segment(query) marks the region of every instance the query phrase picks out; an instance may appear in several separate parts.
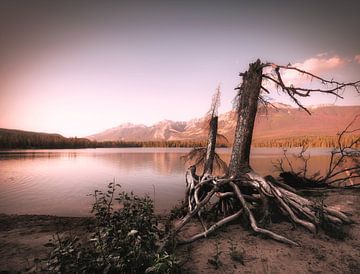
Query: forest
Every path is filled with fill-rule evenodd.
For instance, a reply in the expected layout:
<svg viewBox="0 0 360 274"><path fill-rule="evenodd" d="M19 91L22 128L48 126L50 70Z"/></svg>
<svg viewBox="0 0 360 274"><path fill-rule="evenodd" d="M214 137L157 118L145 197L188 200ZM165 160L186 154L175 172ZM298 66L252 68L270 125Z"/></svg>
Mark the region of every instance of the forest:
<svg viewBox="0 0 360 274"><path fill-rule="evenodd" d="M104 141L102 142L92 141L86 138L79 138L75 137L67 138L57 134L52 134L40 133L16 130L0 129L0 149L58 149L81 148L93 148L138 147L204 147L207 143L206 139L164 141ZM301 147L305 144L309 147L331 148L336 146L337 142L337 136L292 136L294 137L272 138L254 138L252 145L254 147ZM350 144L360 136L357 135L348 135L344 137L343 144L348 145ZM225 141L217 142L217 147L230 147L229 142ZM360 144L356 144L357 149Z"/></svg>

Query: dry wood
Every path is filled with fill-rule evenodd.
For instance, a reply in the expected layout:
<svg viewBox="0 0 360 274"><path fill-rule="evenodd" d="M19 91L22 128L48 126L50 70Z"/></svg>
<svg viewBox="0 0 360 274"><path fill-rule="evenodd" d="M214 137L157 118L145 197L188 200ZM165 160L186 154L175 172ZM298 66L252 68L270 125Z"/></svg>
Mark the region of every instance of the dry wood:
<svg viewBox="0 0 360 274"><path fill-rule="evenodd" d="M305 109L298 100L298 96L305 97L314 92L321 92L339 96L338 91L348 86L358 88L359 82L346 84L333 81L328 81L317 76L290 66L280 66L268 63L263 65L258 59L255 63L249 65L249 70L242 74L242 84L238 87L237 106L237 122L233 147L228 172L223 178L212 176L214 162L217 158L215 150L217 131L217 110L219 99L219 90L214 98L210 112L208 143L206 148L191 151L189 158L196 159L194 165L189 167L186 173L186 195L185 200L188 205L188 213L173 230L171 235L176 236L181 230L192 218L197 216L205 230L186 239L179 240L179 243L189 243L205 237L214 232L220 227L236 220L241 221L243 216L248 219L251 229L255 232L266 236L283 243L300 246L295 240L287 238L265 228L259 226L252 210L262 209L262 221L271 216L271 206L276 206L283 214L287 215L294 224L299 224L315 234L323 221L337 226L352 223L351 219L342 212L326 206L319 206L314 202L299 195L295 189L269 176L263 177L256 173L250 166L250 149L255 118L258 104L261 99L260 91L271 92L262 85L263 79L271 80L277 84L301 107ZM324 90L320 89L313 89L295 88L284 84L281 74L280 69L296 70L329 84L334 84L338 87ZM207 209L214 213L221 212L221 217L207 228L206 221ZM338 174L333 167L339 160L334 153L327 178L335 178ZM263 74L263 67L272 66L275 70L275 79ZM200 162L204 162L204 172L199 177L196 173L196 167ZM305 150L299 155L307 164L309 158L304 156ZM345 148L340 157L346 157L348 152ZM353 169L347 168L343 170L352 174ZM302 175L307 175L307 165ZM194 157L196 154L202 157ZM345 132L349 131L348 127ZM319 213L322 217L318 217Z"/></svg>

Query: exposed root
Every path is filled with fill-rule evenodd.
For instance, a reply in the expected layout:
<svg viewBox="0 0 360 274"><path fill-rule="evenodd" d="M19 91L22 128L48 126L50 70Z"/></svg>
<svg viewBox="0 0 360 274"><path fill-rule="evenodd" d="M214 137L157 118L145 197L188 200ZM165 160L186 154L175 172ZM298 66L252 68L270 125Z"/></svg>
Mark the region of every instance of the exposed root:
<svg viewBox="0 0 360 274"><path fill-rule="evenodd" d="M195 235L190 238L182 240L179 241L179 244L184 244L193 242L198 239L205 237L206 237L220 227L236 219L241 216L242 212L242 210L240 210L234 214L222 219L214 224L208 229L201 233Z"/></svg>
<svg viewBox="0 0 360 274"><path fill-rule="evenodd" d="M232 182L230 182L230 184L234 189L234 190L242 205L245 210L246 214L249 218L251 227L254 231L258 233L263 234L277 241L289 244L298 246L298 244L297 243L282 236L265 229L261 228L258 227L255 219L251 211L247 205L245 200L241 193L241 192L238 186Z"/></svg>
<svg viewBox="0 0 360 274"><path fill-rule="evenodd" d="M195 174L196 169L192 165L186 173L186 199L188 203L188 213L173 230L173 236L176 236L181 230L193 217L197 217L200 221L204 231L194 235L186 239L179 239L178 243L183 244L190 243L214 233L218 228L236 220L241 220L240 217L245 216L249 221L250 227L254 232L265 236L280 242L296 246L300 246L297 242L264 228L258 226L258 222L254 216L253 210L259 208L264 218L270 213L269 205L272 200L271 206L276 206L294 223L302 226L313 233L316 233L321 224L325 221L336 226L352 223L352 220L342 212L329 207L323 206L321 213L323 218L319 219L318 215L319 207L316 203L299 195L289 187L285 188L272 177L267 177L263 178L252 170L243 174L237 178L222 178L214 177L208 174L201 178ZM217 219L214 223L207 228L204 219L207 217L206 210L214 211L221 210L221 218Z"/></svg>

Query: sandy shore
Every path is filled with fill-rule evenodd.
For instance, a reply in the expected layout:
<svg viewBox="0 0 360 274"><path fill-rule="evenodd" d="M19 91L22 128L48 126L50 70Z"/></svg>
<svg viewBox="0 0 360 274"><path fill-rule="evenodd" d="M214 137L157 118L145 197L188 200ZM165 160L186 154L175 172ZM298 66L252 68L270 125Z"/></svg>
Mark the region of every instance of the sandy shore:
<svg viewBox="0 0 360 274"><path fill-rule="evenodd" d="M348 227L348 236L343 240L337 240L330 237L321 232L316 235L311 234L299 227L294 229L290 223L282 222L271 225L271 229L295 240L300 243L302 247L292 247L267 239L263 239L246 230L239 225L233 224L214 235L189 245L179 247L176 252L181 259L185 261L184 268L190 273L325 273L360 273L360 212L360 191L345 190L327 193L326 203L336 207L350 214L356 223ZM70 232L80 234L87 233L92 222L90 218L64 217L33 215L0 215L0 273L13 273L31 271L37 271L39 262L47 257L50 248L45 246L55 233ZM243 253L243 263L233 260L229 254L231 245ZM220 252L219 258L222 265L217 269L207 261L213 258L216 253L216 244ZM201 228L193 223L186 226L184 234L190 235Z"/></svg>
<svg viewBox="0 0 360 274"><path fill-rule="evenodd" d="M90 218L76 217L64 217L37 215L2 215L0 217L0 273L13 273L30 271L31 272L38 272L40 261L45 261L51 248L45 246L53 237L57 233L63 233L72 232L78 234L86 233L91 222Z"/></svg>

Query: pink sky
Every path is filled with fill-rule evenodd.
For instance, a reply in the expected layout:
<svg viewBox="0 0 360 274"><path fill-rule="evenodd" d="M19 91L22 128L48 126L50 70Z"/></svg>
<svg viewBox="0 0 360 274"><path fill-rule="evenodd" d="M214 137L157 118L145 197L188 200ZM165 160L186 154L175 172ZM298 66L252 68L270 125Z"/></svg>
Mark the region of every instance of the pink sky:
<svg viewBox="0 0 360 274"><path fill-rule="evenodd" d="M109 7L83 6L52 10L33 6L26 10L21 7L8 7L8 12L0 20L1 30L4 38L0 52L0 127L46 132L55 132L68 136L87 136L126 122L152 124L164 119L187 120L200 117L205 114L210 104L212 95L219 82L222 87L222 100L220 113L231 109L236 87L240 80L238 73L245 70L249 62L254 61L259 57L264 61L276 62L285 65L289 63L321 75L341 81L354 81L360 79L359 35L353 32L358 30L351 20L359 20L351 12L340 22L330 18L322 18L317 14L308 13L308 24L316 22L319 28L310 29L302 20L301 7L293 15L294 21L278 14L279 10L270 5L260 12L277 19L253 21L251 14L258 11L257 6L234 4L223 6L214 1L211 5L180 6L175 8L161 1L155 11L144 2L142 8L130 4L118 9ZM314 96L303 101L305 105L336 103L342 105L360 105L360 97L348 89L342 101L326 96ZM307 80L288 72L285 79L301 84ZM286 96L281 96L275 91L271 97L278 102L291 103ZM296 6L283 6L292 10ZM333 40L336 35L339 39Z"/></svg>

